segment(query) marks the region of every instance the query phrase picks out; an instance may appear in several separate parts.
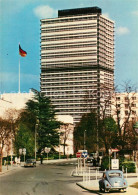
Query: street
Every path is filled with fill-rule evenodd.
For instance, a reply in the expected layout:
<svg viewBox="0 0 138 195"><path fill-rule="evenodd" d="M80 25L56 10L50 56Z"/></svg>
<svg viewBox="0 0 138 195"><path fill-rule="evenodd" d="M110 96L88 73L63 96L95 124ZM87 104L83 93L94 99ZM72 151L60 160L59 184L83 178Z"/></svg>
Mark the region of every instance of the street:
<svg viewBox="0 0 138 195"><path fill-rule="evenodd" d="M0 176L0 195L44 195L42 194L49 195L84 195L93 194L76 185L76 182L78 182L82 180L82 178L74 177L70 176L73 169L77 166L69 161L68 160L68 165L67 163L47 164L39 165L35 168L25 168L23 167L19 169Z"/></svg>

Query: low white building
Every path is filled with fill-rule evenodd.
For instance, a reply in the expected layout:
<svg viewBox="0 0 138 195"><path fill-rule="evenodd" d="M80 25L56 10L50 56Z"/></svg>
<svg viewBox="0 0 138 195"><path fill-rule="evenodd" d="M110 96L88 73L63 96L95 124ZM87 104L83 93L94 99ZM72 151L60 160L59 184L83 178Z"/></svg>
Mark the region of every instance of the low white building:
<svg viewBox="0 0 138 195"><path fill-rule="evenodd" d="M112 110L111 114L115 120L116 122L117 120L117 116L119 117L120 121L120 125L124 125L123 124L127 119L129 123L130 121L135 122L138 120L138 93L134 92L130 92L132 93L116 93L114 97L112 99Z"/></svg>
<svg viewBox="0 0 138 195"><path fill-rule="evenodd" d="M25 108L25 105L28 100L33 98L33 94L34 96L33 92L28 92L30 93L5 93L0 95L0 117L4 117L5 113L10 109L13 109L20 110Z"/></svg>
<svg viewBox="0 0 138 195"><path fill-rule="evenodd" d="M15 110L19 111L25 108L26 103L28 100L33 98L34 94L33 92L28 92L30 93L5 93L0 95L0 117L4 118L6 117L7 119L7 113L11 111L13 115L13 110ZM60 155L64 153L64 148L63 144L65 145L66 143L65 150L65 154L73 154L73 133L74 128L73 121L73 117L65 115L59 115L61 116L57 116L57 120L58 120L64 123L64 125L61 125L60 129L59 130L61 134L59 142L60 147L57 147L57 151L61 150L60 151ZM4 156L7 156L6 149L4 151ZM9 150L12 151L12 149ZM11 153L10 151L9 154Z"/></svg>
<svg viewBox="0 0 138 195"><path fill-rule="evenodd" d="M56 150L60 153L58 154L73 155L74 153L74 149L73 138L74 126L73 121L73 117L69 115L57 115L57 120L62 122L64 124L60 126L59 133L60 131L59 147L56 147Z"/></svg>

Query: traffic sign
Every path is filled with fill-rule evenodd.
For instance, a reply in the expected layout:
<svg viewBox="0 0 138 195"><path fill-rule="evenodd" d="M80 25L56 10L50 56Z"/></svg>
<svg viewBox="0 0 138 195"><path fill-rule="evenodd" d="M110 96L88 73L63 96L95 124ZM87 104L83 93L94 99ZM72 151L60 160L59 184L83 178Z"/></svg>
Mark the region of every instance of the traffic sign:
<svg viewBox="0 0 138 195"><path fill-rule="evenodd" d="M111 149L111 152L118 152L120 150L116 149Z"/></svg>
<svg viewBox="0 0 138 195"><path fill-rule="evenodd" d="M119 169L119 159L112 159L111 162L111 169Z"/></svg>
<svg viewBox="0 0 138 195"><path fill-rule="evenodd" d="M26 148L23 148L23 152L26 152Z"/></svg>
<svg viewBox="0 0 138 195"><path fill-rule="evenodd" d="M84 158L86 158L88 154L87 152L82 152L81 156Z"/></svg>
<svg viewBox="0 0 138 195"><path fill-rule="evenodd" d="M22 149L20 147L19 152L20 156L22 153Z"/></svg>
<svg viewBox="0 0 138 195"><path fill-rule="evenodd" d="M45 152L48 153L50 152L51 148L49 148L45 147Z"/></svg>
<svg viewBox="0 0 138 195"><path fill-rule="evenodd" d="M77 152L76 155L77 158L80 158L81 157L81 153L79 152Z"/></svg>

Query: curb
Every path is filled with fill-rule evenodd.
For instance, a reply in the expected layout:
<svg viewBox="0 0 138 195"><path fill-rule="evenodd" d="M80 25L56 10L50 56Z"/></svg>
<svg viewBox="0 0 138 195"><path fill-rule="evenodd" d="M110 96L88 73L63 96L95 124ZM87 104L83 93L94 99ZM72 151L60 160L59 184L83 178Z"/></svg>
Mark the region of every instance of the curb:
<svg viewBox="0 0 138 195"><path fill-rule="evenodd" d="M9 170L5 170L1 172L0 171L0 176L8 173L16 170L22 167L20 166L21 167L16 167L8 169Z"/></svg>
<svg viewBox="0 0 138 195"><path fill-rule="evenodd" d="M91 190L86 187L85 187L78 183L75 184L77 185L83 189L84 189L90 192L94 192L95 194L102 195L99 191L99 188L97 187L93 187L97 189L91 189Z"/></svg>

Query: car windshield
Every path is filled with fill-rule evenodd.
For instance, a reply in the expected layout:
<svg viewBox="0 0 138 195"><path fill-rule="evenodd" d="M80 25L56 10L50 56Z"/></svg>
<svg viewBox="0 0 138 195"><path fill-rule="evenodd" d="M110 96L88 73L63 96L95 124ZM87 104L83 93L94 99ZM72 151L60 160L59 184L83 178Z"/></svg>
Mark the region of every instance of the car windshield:
<svg viewBox="0 0 138 195"><path fill-rule="evenodd" d="M28 163L31 163L33 161L29 159L25 161Z"/></svg>
<svg viewBox="0 0 138 195"><path fill-rule="evenodd" d="M109 177L111 178L118 177L122 177L122 174L120 173L109 173Z"/></svg>

